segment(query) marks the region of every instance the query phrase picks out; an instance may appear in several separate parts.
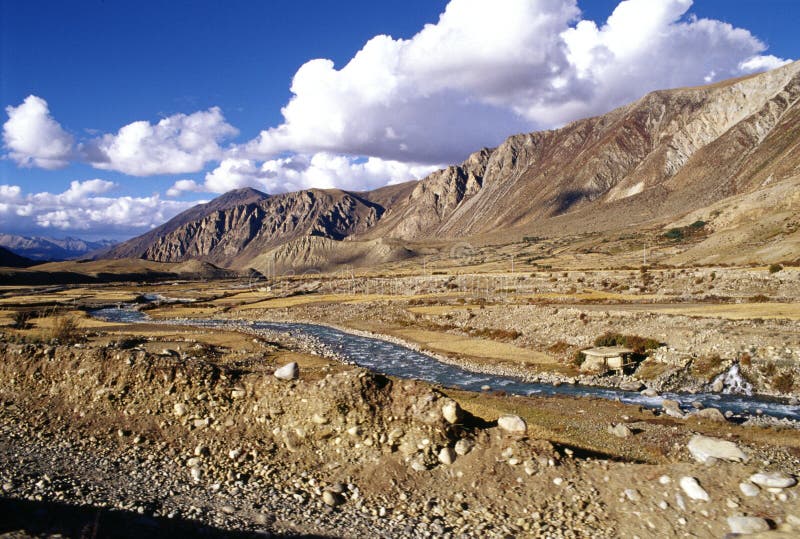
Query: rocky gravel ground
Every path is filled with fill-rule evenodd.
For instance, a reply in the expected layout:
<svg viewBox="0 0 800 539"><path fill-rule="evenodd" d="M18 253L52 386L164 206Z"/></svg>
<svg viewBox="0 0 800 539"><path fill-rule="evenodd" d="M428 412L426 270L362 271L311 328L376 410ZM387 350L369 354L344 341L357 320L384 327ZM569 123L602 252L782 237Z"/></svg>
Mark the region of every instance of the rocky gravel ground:
<svg viewBox="0 0 800 539"><path fill-rule="evenodd" d="M273 344L263 343L264 356L246 358L235 348L221 354L186 337L182 351L175 342L131 344L124 340L81 343L77 346L0 345L0 532L14 536L128 537L200 534L211 536L300 535L347 537L718 537L729 532L762 532L785 538L800 531L800 497L795 483L800 469L800 442L792 432L711 423L707 426L618 405L593 406L579 399L469 398L471 412L450 397L420 382L392 380L349 366L298 355L299 364L276 362L282 352ZM625 458L609 442L606 454L587 452L559 442L559 431L577 440L599 426L603 436L619 441L619 447L647 446L644 460ZM623 410L616 425L604 410ZM492 411L490 403L519 412ZM185 334L201 336L202 331L191 328ZM539 418L532 426L522 417ZM697 435L694 428L717 434Z"/></svg>

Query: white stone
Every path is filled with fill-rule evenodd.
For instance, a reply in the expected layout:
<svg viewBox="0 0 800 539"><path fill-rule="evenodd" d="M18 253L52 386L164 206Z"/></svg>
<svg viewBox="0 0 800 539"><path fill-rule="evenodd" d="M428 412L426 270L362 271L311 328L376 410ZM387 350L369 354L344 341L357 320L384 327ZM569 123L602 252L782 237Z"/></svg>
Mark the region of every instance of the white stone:
<svg viewBox="0 0 800 539"><path fill-rule="evenodd" d="M524 420L518 416L514 415L503 415L498 420L498 426L503 430L512 433L525 433L527 429L527 426Z"/></svg>
<svg viewBox="0 0 800 539"><path fill-rule="evenodd" d="M297 362L291 362L275 370L274 375L277 378L283 380L291 380L299 378L299 368Z"/></svg>
<svg viewBox="0 0 800 539"><path fill-rule="evenodd" d="M766 520L762 518L749 516L732 516L727 518L727 522L731 532L735 534L752 534L762 532L769 531L770 527Z"/></svg>
<svg viewBox="0 0 800 539"><path fill-rule="evenodd" d="M191 477L194 482L199 482L202 474L200 468L195 466L195 467L190 468L190 473Z"/></svg>
<svg viewBox="0 0 800 539"><path fill-rule="evenodd" d="M337 506L343 504L345 500L340 494L333 492L329 490L325 490L322 494L322 498L324 503L329 506Z"/></svg>
<svg viewBox="0 0 800 539"><path fill-rule="evenodd" d="M771 488L778 488L780 489L794 486L798 482L795 478L781 472L762 472L754 474L750 477L750 481L762 487Z"/></svg>
<svg viewBox="0 0 800 539"><path fill-rule="evenodd" d="M557 486L560 486L564 482L563 478L559 477L557 477L553 479L553 483Z"/></svg>
<svg viewBox="0 0 800 539"><path fill-rule="evenodd" d="M462 416L462 412L460 407L456 401L452 400L447 400L442 407L442 413L444 418L447 422L451 424L455 424L460 421Z"/></svg>
<svg viewBox="0 0 800 539"><path fill-rule="evenodd" d="M659 477L659 480L658 480L661 485L666 485L672 482L670 477L666 475L663 475Z"/></svg>
<svg viewBox="0 0 800 539"><path fill-rule="evenodd" d="M410 464L411 468L416 471L425 471L427 468L421 457L412 460Z"/></svg>
<svg viewBox="0 0 800 539"><path fill-rule="evenodd" d="M187 413L187 409L185 405L182 403L176 403L174 406L174 414L179 417L183 416Z"/></svg>
<svg viewBox="0 0 800 539"><path fill-rule="evenodd" d="M709 408L701 409L694 413L693 416L712 421L721 422L726 422L727 420L720 410L711 407Z"/></svg>
<svg viewBox="0 0 800 539"><path fill-rule="evenodd" d="M462 456L467 454L471 451L474 446L474 441L467 439L461 439L456 442L455 447L455 451L457 455Z"/></svg>
<svg viewBox="0 0 800 539"><path fill-rule="evenodd" d="M743 495L749 497L753 497L758 495L760 491L759 487L752 483L748 482L743 482L739 484L739 488Z"/></svg>
<svg viewBox="0 0 800 539"><path fill-rule="evenodd" d="M621 438L632 436L633 434L629 427L623 423L609 425L608 429L607 429L609 433Z"/></svg>
<svg viewBox="0 0 800 539"><path fill-rule="evenodd" d="M448 447L443 447L440 451L438 455L438 460L443 464L448 465L452 464L455 460L456 456L455 452L452 448Z"/></svg>
<svg viewBox="0 0 800 539"><path fill-rule="evenodd" d="M693 500L708 501L710 500L708 493L702 488L694 477L684 476L679 481L680 486L687 496Z"/></svg>
<svg viewBox="0 0 800 539"><path fill-rule="evenodd" d="M629 500L633 502L636 502L641 500L641 494L635 489L626 489L624 492L625 497Z"/></svg>
<svg viewBox="0 0 800 539"><path fill-rule="evenodd" d="M742 462L747 460L747 456L735 443L728 441L699 435L695 435L690 440L687 446L689 451L696 460L702 463L707 463L710 459L714 459L738 462Z"/></svg>

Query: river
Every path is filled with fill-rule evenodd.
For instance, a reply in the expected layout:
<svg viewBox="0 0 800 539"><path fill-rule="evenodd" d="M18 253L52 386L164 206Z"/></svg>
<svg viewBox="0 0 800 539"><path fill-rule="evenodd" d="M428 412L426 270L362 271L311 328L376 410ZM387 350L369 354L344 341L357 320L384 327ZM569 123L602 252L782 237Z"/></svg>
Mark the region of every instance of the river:
<svg viewBox="0 0 800 539"><path fill-rule="evenodd" d="M247 324L248 329L287 332L295 336L310 336L344 359L375 372L401 378L417 379L444 386L472 391L481 391L484 386L518 395L559 395L600 398L641 405L650 408L660 408L664 399L676 400L684 410L694 410L693 403L699 402L705 407L712 407L741 416L763 415L800 421L800 408L771 398L739 394L701 393L693 394L666 392L657 397L648 397L636 392L610 388L572 384L553 385L527 382L519 378L475 372L455 365L444 363L431 356L398 344L375 338L354 335L323 325L300 323L258 321ZM90 312L94 317L113 322L137 323L151 320L144 312L128 308L106 308ZM223 319L165 321L165 323L186 324L202 327L219 327L237 322Z"/></svg>

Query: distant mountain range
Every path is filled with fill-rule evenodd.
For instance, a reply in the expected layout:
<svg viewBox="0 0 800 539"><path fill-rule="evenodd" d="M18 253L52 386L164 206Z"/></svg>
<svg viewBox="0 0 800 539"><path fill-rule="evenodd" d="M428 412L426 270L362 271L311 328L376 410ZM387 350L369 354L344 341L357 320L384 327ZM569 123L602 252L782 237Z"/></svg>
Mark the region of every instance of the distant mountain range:
<svg viewBox="0 0 800 539"><path fill-rule="evenodd" d="M796 186L800 186L800 61L772 71L706 86L652 92L633 103L597 117L579 120L559 129L512 136L497 148L479 150L460 165L452 166L419 180L366 192L313 189L271 196L252 189L232 191L206 204L196 206L150 232L109 249L103 257L129 257L166 262L195 259L234 269L262 268L268 259L278 268L324 268L341 264L364 265L408 257L427 244L458 241L508 243L529 235L549 236L664 226L690 214L709 222L711 230L729 231L725 241L696 254L698 259L723 261L753 250L769 239L774 256L799 256L796 220L800 207ZM760 225L769 216L769 231Z"/></svg>
<svg viewBox="0 0 800 539"><path fill-rule="evenodd" d="M31 237L7 234L0 234L0 246L20 256L36 261L51 261L66 260L84 257L92 257L96 252L105 250L117 243L111 240L87 241L70 237L59 239L44 237Z"/></svg>

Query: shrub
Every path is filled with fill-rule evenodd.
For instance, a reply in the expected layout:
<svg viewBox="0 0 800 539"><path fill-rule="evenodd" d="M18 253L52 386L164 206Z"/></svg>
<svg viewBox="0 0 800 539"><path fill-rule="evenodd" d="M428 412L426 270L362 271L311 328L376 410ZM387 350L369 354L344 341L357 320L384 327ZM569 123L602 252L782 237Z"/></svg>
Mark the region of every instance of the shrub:
<svg viewBox="0 0 800 539"><path fill-rule="evenodd" d="M12 327L16 329L23 329L28 327L28 323L32 315L28 312L22 311L15 311L12 317Z"/></svg>
<svg viewBox="0 0 800 539"><path fill-rule="evenodd" d="M680 228L672 228L664 234L664 238L675 240L679 240L683 238L683 230Z"/></svg>
<svg viewBox="0 0 800 539"><path fill-rule="evenodd" d="M50 335L51 339L56 340L60 343L74 343L80 341L84 336L80 326L80 321L75 317L71 315L67 315L56 318Z"/></svg>
<svg viewBox="0 0 800 539"><path fill-rule="evenodd" d="M763 369L762 371L765 376L769 377L773 377L775 376L777 372L777 368L774 362L769 362Z"/></svg>
<svg viewBox="0 0 800 539"><path fill-rule="evenodd" d="M782 393L788 393L792 390L794 385L794 381L793 377L791 373L786 372L786 373L779 374L773 377L771 383L774 389Z"/></svg>
<svg viewBox="0 0 800 539"><path fill-rule="evenodd" d="M554 354L559 354L557 355L563 354L569 350L570 345L564 341L557 341L557 342L548 347L548 351Z"/></svg>
<svg viewBox="0 0 800 539"><path fill-rule="evenodd" d="M740 360L740 364L743 366L750 366L752 363L752 358L750 354L746 352L741 355Z"/></svg>
<svg viewBox="0 0 800 539"><path fill-rule="evenodd" d="M585 359L585 357L582 351L578 350L578 352L577 350L573 356L572 361L572 362L575 366L580 367Z"/></svg>
<svg viewBox="0 0 800 539"><path fill-rule="evenodd" d="M594 342L594 346L623 346L631 349L636 355L642 355L647 351L660 347L661 343L654 339L633 335L625 335L618 333L608 332L596 338Z"/></svg>
<svg viewBox="0 0 800 539"><path fill-rule="evenodd" d="M754 303L763 303L771 301L769 300L771 299L767 296L762 294L758 294L751 297L750 301Z"/></svg>
<svg viewBox="0 0 800 539"><path fill-rule="evenodd" d="M768 268L769 273L772 274L779 272L783 270L783 266L780 264L775 263L777 264L771 264Z"/></svg>

